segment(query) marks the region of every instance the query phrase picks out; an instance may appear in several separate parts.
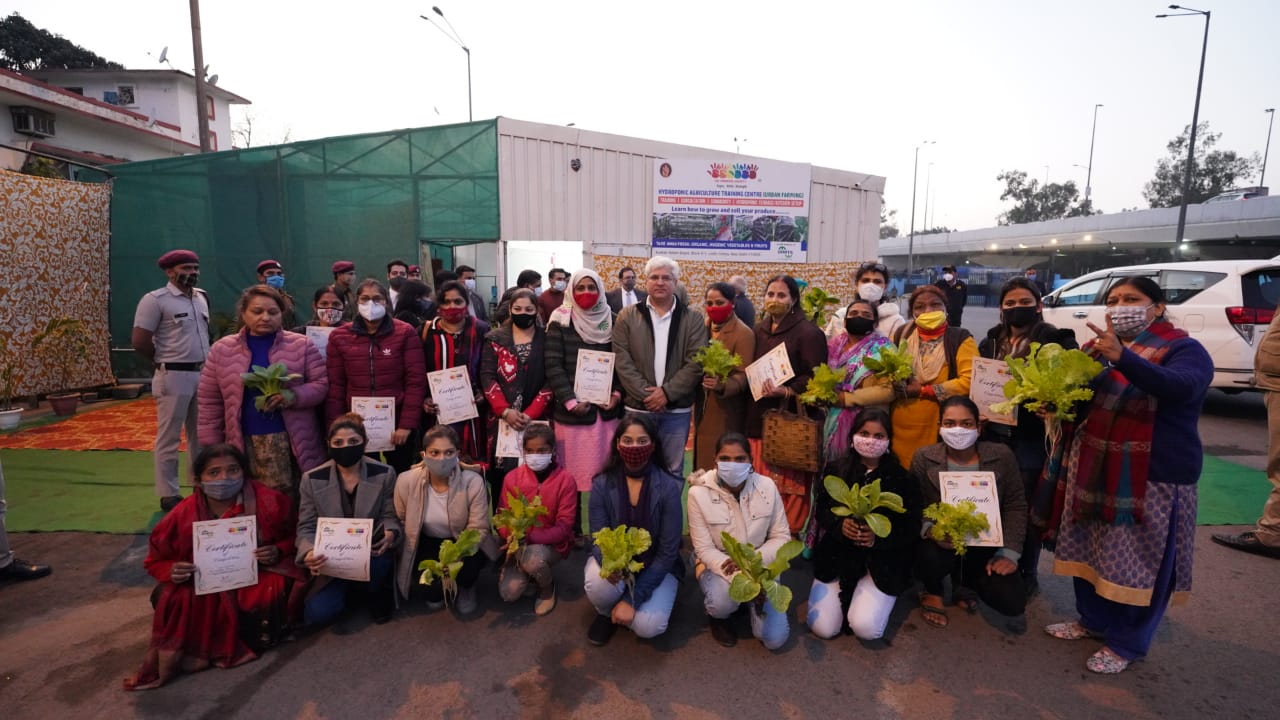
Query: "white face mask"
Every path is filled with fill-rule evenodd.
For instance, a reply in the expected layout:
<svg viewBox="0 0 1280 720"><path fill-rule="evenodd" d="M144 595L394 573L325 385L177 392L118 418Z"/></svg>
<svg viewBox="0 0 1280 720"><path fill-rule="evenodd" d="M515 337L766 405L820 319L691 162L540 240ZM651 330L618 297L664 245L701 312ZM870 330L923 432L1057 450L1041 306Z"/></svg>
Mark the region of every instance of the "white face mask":
<svg viewBox="0 0 1280 720"><path fill-rule="evenodd" d="M562 292L566 289L567 285L566 281L558 280L554 282L553 281L552 286L553 290L558 292Z"/></svg>
<svg viewBox="0 0 1280 720"><path fill-rule="evenodd" d="M551 464L553 457L553 453L542 453L534 454L526 453L524 457L525 464L534 472L541 472L547 469Z"/></svg>
<svg viewBox="0 0 1280 720"><path fill-rule="evenodd" d="M463 281L464 285L468 290L473 291L476 289L476 281L474 278L470 278Z"/></svg>
<svg viewBox="0 0 1280 720"><path fill-rule="evenodd" d="M386 313L386 308L384 304L373 302L360 302L358 305L358 311L361 316L370 322L376 322L382 319Z"/></svg>
<svg viewBox="0 0 1280 720"><path fill-rule="evenodd" d="M1150 323L1147 317L1147 312L1152 306L1117 305L1107 308L1107 312L1112 322L1112 326L1117 336L1128 339L1135 337L1143 331Z"/></svg>
<svg viewBox="0 0 1280 720"><path fill-rule="evenodd" d="M717 463L717 475L720 481L729 487L735 489L743 485L752 472L752 464L748 462L732 462L722 461Z"/></svg>
<svg viewBox="0 0 1280 720"><path fill-rule="evenodd" d="M871 283L864 283L858 286L858 294L862 299L872 303L877 303L883 298L885 290L884 287Z"/></svg>
<svg viewBox="0 0 1280 720"><path fill-rule="evenodd" d="M878 438L855 435L852 440L852 445L855 451L861 456L870 459L877 459L884 455L889 446L889 442L888 438Z"/></svg>
<svg viewBox="0 0 1280 720"><path fill-rule="evenodd" d="M944 273L942 277L945 281L950 282L956 277L951 273Z"/></svg>
<svg viewBox="0 0 1280 720"><path fill-rule="evenodd" d="M970 429L958 427L942 428L940 434L944 443L954 450L965 450L973 446L977 441L979 433L978 429Z"/></svg>

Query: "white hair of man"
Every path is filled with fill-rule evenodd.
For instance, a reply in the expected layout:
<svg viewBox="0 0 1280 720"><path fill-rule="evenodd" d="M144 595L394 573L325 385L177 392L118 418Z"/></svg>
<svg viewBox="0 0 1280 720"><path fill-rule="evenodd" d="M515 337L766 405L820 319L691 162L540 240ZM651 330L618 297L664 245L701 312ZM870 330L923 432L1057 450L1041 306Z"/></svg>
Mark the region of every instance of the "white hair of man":
<svg viewBox="0 0 1280 720"><path fill-rule="evenodd" d="M744 294L747 290L748 284L746 278L741 275L732 275L728 282L739 292Z"/></svg>
<svg viewBox="0 0 1280 720"><path fill-rule="evenodd" d="M644 270L644 274L646 278L658 270L668 270L674 280L679 280L679 266L676 261L664 256L654 256L647 261Z"/></svg>

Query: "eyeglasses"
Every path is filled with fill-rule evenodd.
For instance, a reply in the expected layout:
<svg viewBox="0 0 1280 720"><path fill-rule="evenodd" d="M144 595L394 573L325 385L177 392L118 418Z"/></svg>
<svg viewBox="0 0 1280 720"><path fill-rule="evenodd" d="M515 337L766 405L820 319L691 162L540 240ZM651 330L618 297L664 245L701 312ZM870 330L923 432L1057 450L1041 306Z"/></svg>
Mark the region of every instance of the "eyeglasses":
<svg viewBox="0 0 1280 720"><path fill-rule="evenodd" d="M868 271L874 271L886 275L888 274L888 269L883 263L875 262L865 262L859 268L859 272Z"/></svg>

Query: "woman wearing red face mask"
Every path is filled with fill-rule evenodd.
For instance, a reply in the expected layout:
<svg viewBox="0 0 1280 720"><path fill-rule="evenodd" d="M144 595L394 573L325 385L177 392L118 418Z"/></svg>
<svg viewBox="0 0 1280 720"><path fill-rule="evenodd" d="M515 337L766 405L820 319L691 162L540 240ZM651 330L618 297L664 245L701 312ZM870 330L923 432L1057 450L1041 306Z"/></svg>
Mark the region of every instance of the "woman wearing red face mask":
<svg viewBox="0 0 1280 720"><path fill-rule="evenodd" d="M427 372L462 366L467 368L475 398L479 417L451 425L461 440L458 450L462 463L487 466L487 430L488 408L480 381L480 375L483 341L490 328L488 323L471 316L468 311L468 295L466 286L455 280L441 284L436 295L437 316L423 325L422 334ZM429 395L422 406L427 415L422 429L428 429L436 424L435 415L437 408Z"/></svg>
<svg viewBox="0 0 1280 720"><path fill-rule="evenodd" d="M574 394L579 350L612 352L613 315L601 290L603 284L599 275L590 269L581 269L572 275L569 285L573 304L565 304L551 313L546 332L546 377L554 398L554 415L557 460L573 477L579 492L590 491L592 478L602 470L610 455L609 442L623 413L620 387L615 376L614 389L607 403L601 404L582 401Z"/></svg>
<svg viewBox="0 0 1280 720"><path fill-rule="evenodd" d="M703 376L704 400L700 405L700 414L697 420L693 462L694 469L715 469L717 440L727 432L745 433L748 386L744 368L755 360L755 337L752 329L746 326L734 313L734 299L736 292L729 283L718 282L710 285L705 294L704 307L707 317L707 326L710 339L720 341L730 353L740 355L742 362L723 382L713 375Z"/></svg>

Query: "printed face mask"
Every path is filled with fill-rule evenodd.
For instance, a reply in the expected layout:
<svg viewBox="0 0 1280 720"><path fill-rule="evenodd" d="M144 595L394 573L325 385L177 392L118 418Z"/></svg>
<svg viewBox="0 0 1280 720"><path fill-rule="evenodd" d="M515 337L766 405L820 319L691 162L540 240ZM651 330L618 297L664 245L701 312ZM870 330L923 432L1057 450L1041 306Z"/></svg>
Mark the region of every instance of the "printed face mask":
<svg viewBox="0 0 1280 720"><path fill-rule="evenodd" d="M885 290L884 287L871 283L862 283L858 288L858 293L861 298L869 302L877 303L883 298Z"/></svg>
<svg viewBox="0 0 1280 720"><path fill-rule="evenodd" d="M752 473L752 464L748 462L737 462L721 461L717 463L717 475L720 481L724 483L727 487L734 489L741 487Z"/></svg>
<svg viewBox="0 0 1280 720"><path fill-rule="evenodd" d="M942 428L940 434L945 444L955 450L965 450L971 447L976 443L979 432L977 429L970 429L958 427Z"/></svg>
<svg viewBox="0 0 1280 720"><path fill-rule="evenodd" d="M877 438L858 435L854 435L852 441L852 445L854 449L860 456L871 459L879 458L884 455L889 446L889 440L886 438Z"/></svg>
<svg viewBox="0 0 1280 720"><path fill-rule="evenodd" d="M376 322L382 319L386 314L386 307L383 303L368 301L370 302L360 302L358 305L358 311L361 317L370 322Z"/></svg>
<svg viewBox="0 0 1280 720"><path fill-rule="evenodd" d="M780 318L787 314L791 307L790 303L774 300L765 302L764 309L767 314L775 318Z"/></svg>
<svg viewBox="0 0 1280 720"><path fill-rule="evenodd" d="M342 317L342 310L335 308L319 308L315 311L318 319L328 325L333 325L338 323Z"/></svg>
<svg viewBox="0 0 1280 720"><path fill-rule="evenodd" d="M620 456L627 469L634 471L640 470L647 466L654 452L654 444L647 444L645 445L619 445L617 448Z"/></svg>
<svg viewBox="0 0 1280 720"><path fill-rule="evenodd" d="M1118 337L1129 338L1135 337L1143 331L1150 323L1147 317L1147 311L1153 306L1149 305L1143 306L1126 306L1118 305L1107 308L1107 312L1112 322L1113 328Z"/></svg>

